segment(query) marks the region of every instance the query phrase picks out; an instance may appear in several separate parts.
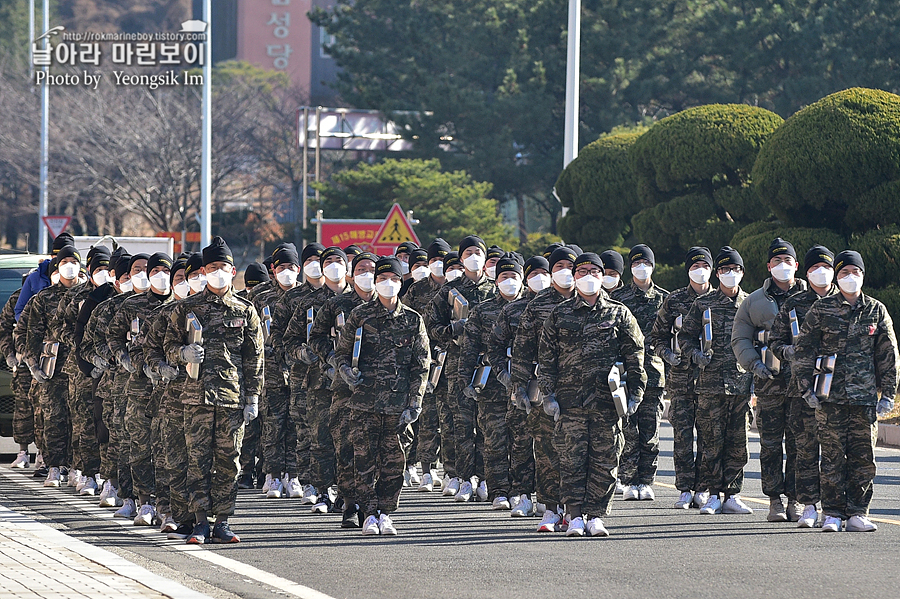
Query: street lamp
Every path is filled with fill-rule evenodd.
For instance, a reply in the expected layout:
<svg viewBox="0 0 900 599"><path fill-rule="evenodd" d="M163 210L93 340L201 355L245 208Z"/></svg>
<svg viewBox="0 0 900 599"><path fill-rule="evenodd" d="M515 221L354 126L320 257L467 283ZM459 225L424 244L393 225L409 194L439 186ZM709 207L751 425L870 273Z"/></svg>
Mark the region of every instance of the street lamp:
<svg viewBox="0 0 900 599"><path fill-rule="evenodd" d="M569 0L566 83L566 103L564 149L564 168L577 157L578 151L579 103L580 44L580 30L581 0Z"/></svg>

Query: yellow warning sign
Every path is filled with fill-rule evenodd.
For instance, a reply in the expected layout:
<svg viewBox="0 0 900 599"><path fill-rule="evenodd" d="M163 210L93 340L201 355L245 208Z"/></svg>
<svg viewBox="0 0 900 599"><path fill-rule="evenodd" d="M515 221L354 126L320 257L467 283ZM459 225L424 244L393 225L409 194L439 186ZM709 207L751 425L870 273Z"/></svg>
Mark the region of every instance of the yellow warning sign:
<svg viewBox="0 0 900 599"><path fill-rule="evenodd" d="M413 241L418 245L419 241L412 228L405 214L399 205L395 203L390 210L381 227L376 233L372 245L377 246L395 246L406 241Z"/></svg>

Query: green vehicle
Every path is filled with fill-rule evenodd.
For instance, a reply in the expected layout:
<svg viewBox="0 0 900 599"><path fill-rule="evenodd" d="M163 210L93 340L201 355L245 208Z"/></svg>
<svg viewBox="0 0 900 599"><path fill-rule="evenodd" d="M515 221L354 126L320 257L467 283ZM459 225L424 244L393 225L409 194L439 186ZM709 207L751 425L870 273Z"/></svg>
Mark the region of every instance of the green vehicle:
<svg viewBox="0 0 900 599"><path fill-rule="evenodd" d="M0 309L5 305L12 293L21 288L22 284L22 277L36 267L43 260L50 256L35 254L17 254L0 254ZM0 436L13 437L12 421L14 408L14 395L11 388L12 373L6 363L5 356L0 359Z"/></svg>

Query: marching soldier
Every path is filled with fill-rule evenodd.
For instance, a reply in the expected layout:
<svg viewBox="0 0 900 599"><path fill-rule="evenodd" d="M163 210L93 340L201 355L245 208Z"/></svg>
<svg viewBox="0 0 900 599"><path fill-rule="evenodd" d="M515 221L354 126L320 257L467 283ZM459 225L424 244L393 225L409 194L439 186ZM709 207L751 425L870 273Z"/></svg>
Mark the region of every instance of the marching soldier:
<svg viewBox="0 0 900 599"><path fill-rule="evenodd" d="M278 245L271 255L265 257L262 263L267 276L261 280L258 284L252 285L245 296L252 301L257 294L265 292L275 287L275 278L274 267L272 266L274 253L280 248L290 246L296 253L296 248L293 243L283 243ZM246 273L245 275L245 286L246 284Z"/></svg>
<svg viewBox="0 0 900 599"><path fill-rule="evenodd" d="M607 250L599 255L604 264L603 288L608 294L615 290L625 287L621 280L624 271L624 260L621 254L615 250Z"/></svg>
<svg viewBox="0 0 900 599"><path fill-rule="evenodd" d="M883 304L862 292L866 266L858 252L846 250L836 256L834 266L840 292L818 300L810 308L802 325L794 363L798 373L799 386L808 405L816 410L821 457L820 490L824 520L822 530L826 532L839 532L845 520L847 532L873 532L878 527L867 518L876 471L874 449L877 433L876 416L889 413L893 408L898 382L898 348L891 318Z"/></svg>
<svg viewBox="0 0 900 599"><path fill-rule="evenodd" d="M37 385L26 365L22 360L27 350L27 336L28 324L33 303L29 300L25 305L19 315L13 334L13 340L17 355L20 359L17 371L24 371L28 373L21 381L22 391L29 399L34 426L34 439L37 449L35 464L35 471L32 476L36 478L45 478L50 472L43 459L44 448L43 425L43 415L41 410Z"/></svg>
<svg viewBox="0 0 900 599"><path fill-rule="evenodd" d="M428 267L428 254L426 248L418 248L409 253L409 260L410 276L404 279L403 285L400 296L401 300L403 299L411 286L417 282L428 278L430 271ZM353 260L351 259L348 254L348 259Z"/></svg>
<svg viewBox="0 0 900 599"><path fill-rule="evenodd" d="M13 424L14 442L19 445L19 452L10 467L16 469L24 469L30 467L30 458L28 452L29 445L35 441L34 420L34 410L27 392L30 386L30 375L27 379L23 376L27 368L19 368L19 361L14 339L14 333L16 325L15 306L21 292L21 288L11 294L0 315L0 352L5 356L7 365L13 374L11 386L15 397L13 417ZM22 276L23 283L26 276ZM24 385L26 379L28 386Z"/></svg>
<svg viewBox="0 0 900 599"><path fill-rule="evenodd" d="M485 266L484 268L485 274L491 281L496 281L498 272L497 274L496 266L498 261L503 258L506 254L505 250L496 245L493 245L487 249L486 256Z"/></svg>
<svg viewBox="0 0 900 599"><path fill-rule="evenodd" d="M246 267L244 273L244 289L236 294L245 299L251 299L250 292L259 285L270 281L268 267L264 264L253 262Z"/></svg>

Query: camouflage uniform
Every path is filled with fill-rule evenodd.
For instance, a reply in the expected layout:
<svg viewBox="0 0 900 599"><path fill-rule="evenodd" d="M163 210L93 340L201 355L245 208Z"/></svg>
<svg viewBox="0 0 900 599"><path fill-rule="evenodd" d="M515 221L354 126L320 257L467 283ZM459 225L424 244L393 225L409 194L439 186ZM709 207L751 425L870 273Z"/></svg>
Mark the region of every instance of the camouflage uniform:
<svg viewBox="0 0 900 599"><path fill-rule="evenodd" d="M269 292L280 288L275 280L269 279L269 280L261 282L245 292L244 297L255 304L254 300L261 294Z"/></svg>
<svg viewBox="0 0 900 599"><path fill-rule="evenodd" d="M402 486L405 461L398 434L399 417L407 407L420 408L426 385L430 362L428 338L422 316L400 303L391 313L376 299L358 306L350 313L345 325L346 334L342 335L335 353L338 367L351 365L354 339L350 332L363 327L362 344L358 368L362 377L361 383L353 389L349 402L353 424L351 439L354 449L354 466L356 473L356 498L365 516L391 512L397 509Z"/></svg>
<svg viewBox="0 0 900 599"><path fill-rule="evenodd" d="M485 387L477 395L478 426L484 436L484 468L490 502L497 497L509 497L510 483L510 446L511 436L506 421L510 395L497 378L497 373L508 366L506 356L500 361L491 363L492 369ZM509 302L500 294L493 298L483 302L470 311L465 327L465 335L459 361L458 374L461 389L468 386L477 367L479 355L484 355L485 360L490 360L489 351L492 346L492 333L500 312Z"/></svg>
<svg viewBox="0 0 900 599"><path fill-rule="evenodd" d="M796 454L794 437L789 427L790 403L787 391L790 378L790 363L782 362L780 371L771 380L754 377L754 389L757 396L756 409L756 422L760 439L760 463L762 490L766 496L774 498L783 494L792 499L796 498L795 480ZM782 290L770 277L764 283L762 287L750 294L737 313L732 334L732 348L740 364L749 371L753 363L762 356L754 343L754 334L761 329L770 330L778 311L788 298L807 289L805 281L799 280L787 291ZM787 461L783 461L782 443Z"/></svg>
<svg viewBox="0 0 900 599"><path fill-rule="evenodd" d="M38 391L38 385L34 380L26 364L20 364L13 380L19 387L20 392L27 402L17 402L16 406L19 410L18 418L14 417L14 427L20 427L17 434L14 428L14 433L26 440L32 432L37 450L43 455L44 448L43 423L43 414L40 407ZM17 355L24 357L26 351L27 331L32 304L30 298L21 312L13 334L13 341ZM20 424L16 424L17 419Z"/></svg>
<svg viewBox="0 0 900 599"><path fill-rule="evenodd" d="M186 315L193 311L203 328L203 345L205 353L198 380L185 382L182 392L188 457L187 484L190 512L211 512L221 517L233 514L237 493L238 464L243 433L242 399L262 393L264 358L262 334L258 315L250 302L237 297L230 288L222 298L206 290L174 303L165 335L163 347L169 364L185 365L180 349L186 344Z"/></svg>
<svg viewBox="0 0 900 599"><path fill-rule="evenodd" d="M651 485L654 481L657 470L659 451L659 427L663 409L662 399L665 382L665 366L662 359L653 352L650 334L657 317L658 312L669 292L653 283L646 293L633 283L615 290L609 295L612 299L624 304L636 319L644 336L645 344L645 369L647 376L647 386L641 403L636 413L624 421L625 446L620 461L619 477L623 485Z"/></svg>
<svg viewBox="0 0 900 599"><path fill-rule="evenodd" d="M697 491L709 491L712 496L724 491L726 498L739 493L743 485L744 467L748 460L747 438L749 425L749 399L751 375L743 371L736 362L730 343L734 318L747 293L740 289L734 298L730 298L719 289L695 299L686 317L680 338L683 360L689 360L694 350L699 350L702 331L702 314L707 307L711 310L713 337L711 362L703 369L699 369L694 388L698 397L696 423L703 445Z"/></svg>
<svg viewBox="0 0 900 599"><path fill-rule="evenodd" d="M22 364L13 371L11 386L15 399L13 418L13 433L15 444L27 445L35 441L34 434L34 411L28 394L31 378L26 366ZM14 340L14 333L16 326L14 309L21 291L20 289L13 292L0 314L0 358L4 359L10 355L15 355L17 351ZM27 379L21 374L22 370L29 374ZM27 380L29 387L24 385Z"/></svg>
<svg viewBox="0 0 900 599"><path fill-rule="evenodd" d="M822 405L816 412L822 456L821 463L820 488L823 516L846 519L856 515L867 516L872 495L875 472L874 449L877 432L875 407L878 400L877 391L881 391L884 397L894 398L897 388L898 349L891 317L882 303L862 293L852 307L840 292L815 302L807 313L802 326L794 364L799 388L804 392L813 388L816 356L837 354L829 397L818 398Z"/></svg>
<svg viewBox="0 0 900 599"><path fill-rule="evenodd" d="M452 315L452 306L448 299L449 289L456 289L468 300L470 313L480 303L496 296L498 292L493 282L484 275L476 282L464 275L455 281L444 284L433 298L428 307L428 315L425 319L428 324L428 333L431 341L448 351L444 365L444 374L448 379L448 401L454 421L455 467L457 477L464 481L471 479L476 473L476 410L475 401L462 395L462 388L466 386L459 379L460 346L454 342L451 325Z"/></svg>
<svg viewBox="0 0 900 599"><path fill-rule="evenodd" d="M544 322L554 308L567 298L551 287L538 292L529 302L521 314L512 347L512 362L511 369L512 389L526 386L533 377L535 364L538 360L538 349L541 331ZM534 442L536 501L550 507L560 502L560 476L559 457L553 442L555 425L552 418L546 415L541 408L531 410L526 420L531 431Z"/></svg>
<svg viewBox="0 0 900 599"><path fill-rule="evenodd" d="M681 492L696 490L699 478L700 460L703 450L702 437L697 429L696 456L694 450L694 432L697 408L697 396L693 387L695 366L689 356L681 354L681 361L678 365L669 367L666 379L666 393L670 401L668 419L673 429L673 454L675 473L675 486ZM662 355L664 349L672 349L673 329L677 316L685 317L691 306L698 295L690 285L670 293L663 301L650 334L650 345L658 356ZM682 350L678 346L674 351L678 353Z"/></svg>
<svg viewBox="0 0 900 599"><path fill-rule="evenodd" d="M531 495L535 489L535 470L534 441L526 423L526 413L516 408L509 399L512 388L504 393L507 400L505 419L509 437L509 497L517 497L523 495ZM491 332L491 338L488 344L489 352L489 362L504 368L508 367L507 349L511 348L518 328L521 315L530 300L536 295L529 290L526 296L505 304L500 311Z"/></svg>
<svg viewBox="0 0 900 599"><path fill-rule="evenodd" d="M559 452L560 476L560 501L569 509L578 505L586 518L603 517L609 513L619 466L619 452L623 442L620 421L607 383L608 373L620 359L626 366L629 392L640 401L648 379L643 367L644 355L644 339L637 321L627 308L601 292L594 306L590 305L579 295L561 303L552 310L542 326L539 348L539 386L546 397L554 393L560 409L560 415L555 427L556 446Z"/></svg>
<svg viewBox="0 0 900 599"><path fill-rule="evenodd" d="M817 431L816 411L808 406L798 385L796 370L792 368L787 393L789 404L788 422L793 439L796 453L794 483L797 501L804 504L817 504L820 498L819 485L819 460L820 450ZM769 346L777 358L785 365L784 349L797 341L791 338L790 313L793 309L797 315L798 324L802 324L809 309L820 297L814 290L810 289L804 292L792 295L783 304L772 326ZM837 287L833 284L827 295L838 293Z"/></svg>

